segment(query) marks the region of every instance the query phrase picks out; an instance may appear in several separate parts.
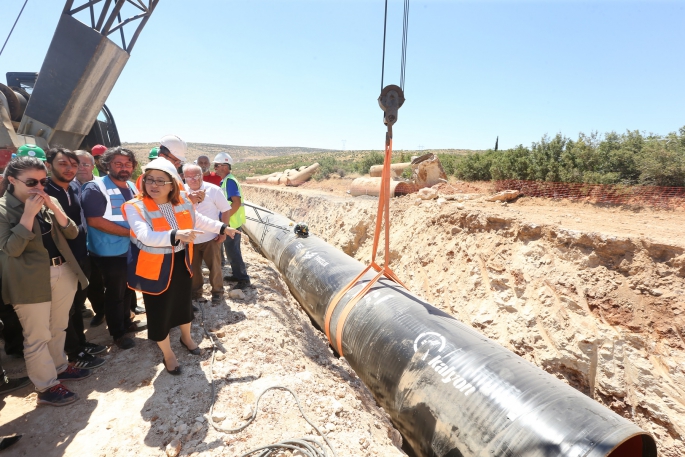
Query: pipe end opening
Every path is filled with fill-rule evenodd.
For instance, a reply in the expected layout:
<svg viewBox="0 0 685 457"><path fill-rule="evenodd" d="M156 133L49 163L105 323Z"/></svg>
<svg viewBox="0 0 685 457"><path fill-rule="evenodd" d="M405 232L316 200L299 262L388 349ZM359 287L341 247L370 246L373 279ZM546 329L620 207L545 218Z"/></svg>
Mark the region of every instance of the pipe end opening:
<svg viewBox="0 0 685 457"><path fill-rule="evenodd" d="M632 437L622 443L612 450L606 457L657 457L657 450L655 440L650 436L645 434L641 434Z"/></svg>

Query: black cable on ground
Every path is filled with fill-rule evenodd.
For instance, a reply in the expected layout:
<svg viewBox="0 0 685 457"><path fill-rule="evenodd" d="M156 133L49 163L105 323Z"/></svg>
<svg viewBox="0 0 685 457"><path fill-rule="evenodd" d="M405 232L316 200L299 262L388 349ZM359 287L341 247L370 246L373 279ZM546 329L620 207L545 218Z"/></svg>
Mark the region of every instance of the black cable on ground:
<svg viewBox="0 0 685 457"><path fill-rule="evenodd" d="M206 329L204 308L202 304L198 303L200 308L202 319L202 327L204 334L210 341L212 345L212 356L210 364L210 369L211 391L212 399L208 417L209 424L216 430L225 433L236 433L242 431L254 421L257 415L259 401L264 394L271 390L283 390L288 392L294 397L297 406L301 414L307 423L322 437L326 444L331 450L333 456L337 457L335 450L328 439L315 424L311 421L303 410L298 397L292 390L284 386L272 386L267 388L258 395L253 408L252 417L248 419L246 423L236 428L231 429L222 427L215 423L212 416L216 400L216 392L213 375L213 370L217 346L212 338L212 334ZM327 457L327 453L325 447L315 439L305 437L297 439L287 440L253 449L238 457L248 457L254 455L258 457L268 457L278 452L286 449L300 452L305 457Z"/></svg>

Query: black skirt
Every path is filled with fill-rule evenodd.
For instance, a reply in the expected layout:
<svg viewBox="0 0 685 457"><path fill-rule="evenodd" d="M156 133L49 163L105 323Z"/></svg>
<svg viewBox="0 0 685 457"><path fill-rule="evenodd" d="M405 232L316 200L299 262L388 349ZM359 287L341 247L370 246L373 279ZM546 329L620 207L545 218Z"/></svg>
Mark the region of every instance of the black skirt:
<svg viewBox="0 0 685 457"><path fill-rule="evenodd" d="M168 336L170 329L191 322L194 318L191 295L191 276L185 264L185 249L174 254L174 262L171 279L168 289L160 295L143 294L144 304L146 309L148 329L148 339L155 341L162 341Z"/></svg>

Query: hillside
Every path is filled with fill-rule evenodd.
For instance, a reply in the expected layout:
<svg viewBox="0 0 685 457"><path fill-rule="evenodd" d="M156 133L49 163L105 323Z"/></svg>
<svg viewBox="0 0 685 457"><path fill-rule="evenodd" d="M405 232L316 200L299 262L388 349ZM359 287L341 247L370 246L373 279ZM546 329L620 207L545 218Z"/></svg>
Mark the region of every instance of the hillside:
<svg viewBox="0 0 685 457"><path fill-rule="evenodd" d="M187 159L192 162L200 155L206 155L211 158L219 152L227 152L238 162L246 162L265 158L300 154L301 155L315 153L333 153L337 151L323 149L296 147L276 147L242 146L201 143L188 143L188 155ZM143 158L146 159L151 148L158 146L158 142L151 142L147 143L123 143L122 146L134 151L139 159Z"/></svg>
<svg viewBox="0 0 685 457"><path fill-rule="evenodd" d="M201 155L207 155L212 159L218 152L227 152L235 159L234 173L240 180L248 176L262 175L310 164L316 162L323 163L332 162L331 167L342 174L358 171L359 166L363 167L363 173L368 172L368 165L363 162L371 156L379 156L382 164L382 150L355 150L349 151L333 150L299 147L275 147L241 146L200 143L188 143L188 151L187 160L191 162ZM481 151L462 149L428 149L424 150L393 150L393 162L409 161L412 156L422 155L430 152L442 155L464 156ZM134 151L139 161L146 164L149 151L158 143L123 143L122 146ZM376 164L375 160L370 165Z"/></svg>

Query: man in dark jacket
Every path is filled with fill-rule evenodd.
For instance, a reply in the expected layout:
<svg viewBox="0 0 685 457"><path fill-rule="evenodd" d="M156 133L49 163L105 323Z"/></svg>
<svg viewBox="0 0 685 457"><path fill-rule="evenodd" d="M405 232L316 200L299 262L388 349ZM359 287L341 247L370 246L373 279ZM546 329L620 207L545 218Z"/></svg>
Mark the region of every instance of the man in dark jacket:
<svg viewBox="0 0 685 457"><path fill-rule="evenodd" d="M73 221L78 228L79 233L76 239L66 240L79 265L86 276L90 276L90 263L86 243L85 221L82 220L81 206L77 195L70 183L75 177L79 164L78 156L72 151L62 148L54 148L47 152L47 166L51 173L45 192L49 195L57 199L68 217ZM79 285L70 311L69 324L66 332L65 349L70 363L77 368L94 369L105 363L104 359L93 356L106 350L104 346L87 342L84 333L83 317L80 311L84 305L88 292Z"/></svg>

